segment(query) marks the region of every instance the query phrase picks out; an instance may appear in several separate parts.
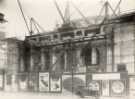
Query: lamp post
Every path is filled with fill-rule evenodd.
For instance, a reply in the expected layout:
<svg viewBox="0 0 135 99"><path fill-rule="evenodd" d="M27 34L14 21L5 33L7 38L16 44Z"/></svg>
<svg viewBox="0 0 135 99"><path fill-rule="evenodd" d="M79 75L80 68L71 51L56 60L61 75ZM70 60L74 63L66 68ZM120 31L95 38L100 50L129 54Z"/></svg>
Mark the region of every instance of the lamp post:
<svg viewBox="0 0 135 99"><path fill-rule="evenodd" d="M73 79L74 80L73 78L74 74L74 68L72 64L72 95L73 93L74 87L73 89L74 85L73 83L74 83Z"/></svg>

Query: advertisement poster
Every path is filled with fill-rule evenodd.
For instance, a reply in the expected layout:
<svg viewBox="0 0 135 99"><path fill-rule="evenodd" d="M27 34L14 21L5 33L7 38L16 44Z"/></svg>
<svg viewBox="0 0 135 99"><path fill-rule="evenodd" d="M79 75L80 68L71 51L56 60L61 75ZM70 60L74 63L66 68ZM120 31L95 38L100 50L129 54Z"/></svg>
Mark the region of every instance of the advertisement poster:
<svg viewBox="0 0 135 99"><path fill-rule="evenodd" d="M49 92L49 73L39 73L39 91L44 92Z"/></svg>
<svg viewBox="0 0 135 99"><path fill-rule="evenodd" d="M88 86L89 86L89 90L95 91L99 91L100 90L100 86L99 82L95 81L91 81Z"/></svg>
<svg viewBox="0 0 135 99"><path fill-rule="evenodd" d="M135 97L135 76L133 76L129 78L129 83L130 81L129 86L129 90L130 96Z"/></svg>
<svg viewBox="0 0 135 99"><path fill-rule="evenodd" d="M27 91L28 89L28 74L26 73L24 74L20 74L18 78L20 79L18 79L19 81L19 90L23 91Z"/></svg>
<svg viewBox="0 0 135 99"><path fill-rule="evenodd" d="M29 74L28 87L30 91L37 91L38 89L38 77L37 73L31 73Z"/></svg>
<svg viewBox="0 0 135 99"><path fill-rule="evenodd" d="M112 81L111 84L111 95L114 96L122 96L126 94L125 92L126 90L126 85L124 80L115 80L117 81Z"/></svg>
<svg viewBox="0 0 135 99"><path fill-rule="evenodd" d="M0 89L4 88L3 87L3 75L0 75Z"/></svg>
<svg viewBox="0 0 135 99"><path fill-rule="evenodd" d="M61 92L62 90L62 82L61 84L62 80L62 77L50 77L50 91L53 92Z"/></svg>
<svg viewBox="0 0 135 99"><path fill-rule="evenodd" d="M109 80L103 80L102 83L102 96L109 96L110 94L110 92L109 89L110 91L109 86L110 88L109 84Z"/></svg>
<svg viewBox="0 0 135 99"><path fill-rule="evenodd" d="M130 83L130 89L129 87L130 90L135 91L135 75L134 77L130 77L129 81L130 81L129 85Z"/></svg>
<svg viewBox="0 0 135 99"><path fill-rule="evenodd" d="M70 75L62 75L62 92L66 92L67 91L72 92L72 76Z"/></svg>
<svg viewBox="0 0 135 99"><path fill-rule="evenodd" d="M99 96L100 94L101 89L100 91L101 88L101 85L99 81L92 81L90 82L89 82L88 86L89 88L90 96Z"/></svg>

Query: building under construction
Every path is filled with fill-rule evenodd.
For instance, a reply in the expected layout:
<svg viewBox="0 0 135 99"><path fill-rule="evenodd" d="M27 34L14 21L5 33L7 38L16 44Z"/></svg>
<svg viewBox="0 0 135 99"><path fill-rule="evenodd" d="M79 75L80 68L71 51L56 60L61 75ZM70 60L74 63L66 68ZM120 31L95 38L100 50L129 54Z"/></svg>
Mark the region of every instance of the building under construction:
<svg viewBox="0 0 135 99"><path fill-rule="evenodd" d="M86 27L77 27L73 24L72 24L68 18L63 17L58 6L57 2L55 2L57 8L61 16L63 21L63 25L56 30L49 32L34 34L33 35L33 31L30 32L31 36L26 36L25 41L19 45L19 52L20 52L18 73L17 76L17 82L19 90L26 91L52 92L60 93L61 92L73 92L73 93L85 96L85 95L100 96L123 96L128 95L130 90L129 81L131 81L130 84L134 84L135 64L135 12L131 12L118 15L115 15L115 10L114 12L112 8L113 15L110 19L107 11L108 7L111 7L107 1L104 6L105 8L105 16L103 21L99 23L93 24ZM85 21L88 22L88 21L85 17Z"/></svg>
<svg viewBox="0 0 135 99"><path fill-rule="evenodd" d="M55 92L64 92L69 91L80 95L107 96L124 96L128 94L130 89L129 82L128 78L132 77L131 81L133 81L135 72L135 12L131 12L118 15L117 16L107 1L104 6L105 11L105 15L104 20L99 23L93 24L86 27L77 27L70 22L69 18L63 17L58 5L56 1L55 3L57 8L60 14L63 21L63 25L56 30L49 32L34 34L33 35L31 31L31 35L26 37L24 44L20 49L21 50L19 72L19 82L18 80L20 90L26 90L28 89L32 91ZM114 15L110 18L107 11L107 10L110 7ZM86 22L89 21L83 16ZM79 12L81 15L83 13ZM67 11L68 13L68 6Z"/></svg>

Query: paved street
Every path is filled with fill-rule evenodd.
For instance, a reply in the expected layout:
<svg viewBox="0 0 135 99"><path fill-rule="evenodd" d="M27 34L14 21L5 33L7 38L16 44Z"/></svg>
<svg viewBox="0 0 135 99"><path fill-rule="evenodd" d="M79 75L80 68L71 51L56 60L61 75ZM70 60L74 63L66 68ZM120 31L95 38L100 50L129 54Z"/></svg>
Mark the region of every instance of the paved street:
<svg viewBox="0 0 135 99"><path fill-rule="evenodd" d="M25 93L21 92L17 93L13 92L0 92L0 99L81 99L81 98L75 95L69 94L56 94L50 93L52 94L48 93ZM134 97L121 97L123 98L117 97L102 97L98 98L90 97L86 97L82 99L134 99Z"/></svg>
<svg viewBox="0 0 135 99"><path fill-rule="evenodd" d="M0 95L0 99L19 99L17 98L22 99L64 99L62 98L67 99L82 99L80 97L75 95L71 93L65 93L67 94L63 93L64 94L58 93L38 93L28 92L30 93L26 92L2 92L1 90Z"/></svg>
<svg viewBox="0 0 135 99"><path fill-rule="evenodd" d="M21 93L23 92L19 93L7 92L0 92L0 99L19 99L17 98L22 99L64 99L62 98L67 99L76 99L80 98L74 95L65 95L67 96L60 94L51 94L47 93L49 94L39 93Z"/></svg>

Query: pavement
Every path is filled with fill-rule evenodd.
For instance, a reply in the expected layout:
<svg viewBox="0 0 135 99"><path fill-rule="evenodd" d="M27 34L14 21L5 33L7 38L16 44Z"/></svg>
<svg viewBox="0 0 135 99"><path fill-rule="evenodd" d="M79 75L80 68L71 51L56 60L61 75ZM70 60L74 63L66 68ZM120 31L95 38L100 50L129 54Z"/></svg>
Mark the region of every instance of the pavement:
<svg viewBox="0 0 135 99"><path fill-rule="evenodd" d="M70 93L68 94L54 93L38 93L34 92L36 93L32 92L6 92L0 91L0 99L135 99L135 97L134 96L120 97L99 97L101 98L97 97L88 97L82 98L76 95Z"/></svg>
<svg viewBox="0 0 135 99"><path fill-rule="evenodd" d="M0 99L80 99L79 96L66 94L64 95L65 94L56 93L58 94L54 93L36 93L30 92L32 93L28 92L29 93L25 92L0 92Z"/></svg>

